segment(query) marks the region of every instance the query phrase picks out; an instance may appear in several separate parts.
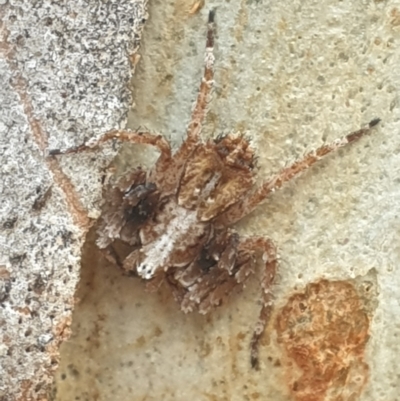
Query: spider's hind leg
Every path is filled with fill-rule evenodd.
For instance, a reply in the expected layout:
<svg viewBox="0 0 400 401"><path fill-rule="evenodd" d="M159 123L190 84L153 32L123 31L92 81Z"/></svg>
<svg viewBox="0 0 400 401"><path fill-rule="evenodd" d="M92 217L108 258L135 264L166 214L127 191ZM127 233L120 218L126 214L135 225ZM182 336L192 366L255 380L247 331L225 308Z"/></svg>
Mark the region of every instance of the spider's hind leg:
<svg viewBox="0 0 400 401"><path fill-rule="evenodd" d="M259 344L268 323L270 319L273 307L273 297L271 289L277 272L278 259L275 245L270 239L262 237L252 237L243 239L239 245L240 252L245 252L254 253L262 251L263 253L262 260L263 258L264 266L261 282L262 297L261 295L262 306L257 323L253 333L250 345L250 358L252 368L257 369L259 368Z"/></svg>
<svg viewBox="0 0 400 401"><path fill-rule="evenodd" d="M123 270L123 266L119 256L114 247L113 247L111 243L110 245L103 249L100 249L100 251L106 260L112 264L116 266L121 270Z"/></svg>

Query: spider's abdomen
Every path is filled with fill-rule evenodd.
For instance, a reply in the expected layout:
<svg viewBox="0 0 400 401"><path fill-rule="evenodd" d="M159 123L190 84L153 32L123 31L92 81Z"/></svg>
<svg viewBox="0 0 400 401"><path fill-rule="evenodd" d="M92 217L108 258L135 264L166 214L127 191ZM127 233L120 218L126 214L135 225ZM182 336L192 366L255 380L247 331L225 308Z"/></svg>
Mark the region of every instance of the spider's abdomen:
<svg viewBox="0 0 400 401"><path fill-rule="evenodd" d="M142 229L140 233L142 247L139 252L136 268L138 275L145 279L150 279L159 272L166 272L170 266L178 267L184 266L190 263L198 252L204 241L205 235L209 229L209 225L198 221L196 211L189 210L176 204L175 200L171 199L161 212L159 213L155 222L149 221Z"/></svg>

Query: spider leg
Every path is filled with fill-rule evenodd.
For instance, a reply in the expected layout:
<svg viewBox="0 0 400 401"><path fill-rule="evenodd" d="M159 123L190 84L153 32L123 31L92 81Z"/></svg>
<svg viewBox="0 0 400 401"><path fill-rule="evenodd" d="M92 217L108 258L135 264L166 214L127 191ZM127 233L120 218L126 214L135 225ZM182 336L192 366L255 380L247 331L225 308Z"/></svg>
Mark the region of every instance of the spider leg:
<svg viewBox="0 0 400 401"><path fill-rule="evenodd" d="M92 139L83 144L64 150L54 149L49 151L50 156L65 154L76 153L92 150L104 143L111 140L118 140L123 142L127 142L139 144L147 144L156 147L161 153L159 160L167 160L171 158L171 151L169 143L160 135L155 135L149 132L121 130L112 130L100 136Z"/></svg>
<svg viewBox="0 0 400 401"><path fill-rule="evenodd" d="M121 270L123 270L123 266L119 256L112 244L105 248L100 250L101 253L107 261L116 266Z"/></svg>
<svg viewBox="0 0 400 401"><path fill-rule="evenodd" d="M138 144L147 144L155 147L160 151L160 155L154 167L150 172L149 179L154 181L158 187L162 188L165 174L171 161L171 149L169 143L160 135L155 135L149 132L122 130L112 130L98 137L93 138L81 145L64 150L54 149L49 151L49 155L51 156L74 153L93 150L102 144L108 141L113 140Z"/></svg>
<svg viewBox="0 0 400 401"><path fill-rule="evenodd" d="M172 288L175 298L180 305L183 312L187 313L196 310L202 314L207 314L215 307L221 305L224 301L235 288L243 288L250 275L254 273L255 261L255 254L262 251L265 265L261 282L262 296L262 306L257 324L253 333L250 346L251 350L251 364L253 368L258 369L258 356L259 344L272 312L272 294L271 290L277 270L277 256L275 246L271 240L261 237L253 237L242 239L234 232L232 233L222 233L221 238L215 238L216 243L209 244L206 257L202 261L196 260L184 270L179 269L174 273L174 277L167 282ZM207 267L206 260L215 264ZM223 249L219 251L221 244Z"/></svg>
<svg viewBox="0 0 400 401"><path fill-rule="evenodd" d="M291 165L283 169L273 178L265 182L247 197L242 201L235 204L219 217L216 221L217 226L224 225L224 226L232 224L240 220L245 216L250 213L273 192L281 187L285 182L289 181L297 175L306 170L325 156L334 151L358 140L370 132L371 128L375 126L379 123L380 119L374 119L366 126L357 131L351 133L329 144L324 145L317 149L305 155L305 157L295 162Z"/></svg>
<svg viewBox="0 0 400 401"><path fill-rule="evenodd" d="M202 314L207 314L215 307L221 305L235 287L243 287L243 284L253 270L252 269L254 262L251 255L246 251L237 254L239 250L238 245L240 242L238 234L234 232L222 231L211 238L211 241L206 244L200 252L200 256L187 266L183 268L177 268L170 280L170 285L178 289L177 293L178 297L175 297L180 304L181 310L187 313L196 310Z"/></svg>
<svg viewBox="0 0 400 401"><path fill-rule="evenodd" d="M214 62L215 58L213 53L214 41L214 23L215 11L211 10L209 13L207 35L205 57L205 67L196 102L192 111L190 122L187 129L186 138L180 148L175 155L184 162L199 141L203 122L207 112L207 107L214 81Z"/></svg>
<svg viewBox="0 0 400 401"><path fill-rule="evenodd" d="M250 345L251 356L251 366L255 369L259 369L259 344L265 329L269 321L273 307L273 297L271 289L276 275L278 260L275 246L271 239L260 237L251 237L241 240L239 247L239 252L243 252L254 253L261 250L263 251L263 256L264 268L261 281L262 299L262 307L260 313L259 318L253 333Z"/></svg>

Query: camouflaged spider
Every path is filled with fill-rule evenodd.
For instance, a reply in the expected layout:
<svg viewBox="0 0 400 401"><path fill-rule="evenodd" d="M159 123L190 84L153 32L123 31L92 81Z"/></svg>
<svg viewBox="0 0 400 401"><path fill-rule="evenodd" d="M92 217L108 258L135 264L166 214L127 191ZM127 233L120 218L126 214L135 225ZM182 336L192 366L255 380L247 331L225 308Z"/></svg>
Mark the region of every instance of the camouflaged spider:
<svg viewBox="0 0 400 401"><path fill-rule="evenodd" d="M151 145L159 149L160 155L154 167L148 172L141 169L135 169L104 189L105 202L99 224L97 245L127 272L138 276L147 282L147 289L156 290L164 283L169 286L182 311L186 313L195 310L205 315L222 302L236 286L241 288L255 269L257 255L261 254L264 265L262 281L262 306L259 318L251 340L251 363L253 367L258 367L258 345L272 310L273 300L271 290L277 270L277 258L275 246L270 239L261 237L241 238L231 226L255 209L269 194L331 152L359 139L378 123L378 119L373 120L364 128L310 153L258 187L254 187L254 151L243 136L230 134L204 143L200 137L209 97L213 84L214 11L209 13L204 74L184 141L179 149L172 155L170 144L161 136L147 132L114 130L83 145L62 152L58 150L50 151L51 155L77 152L94 148L100 144L111 139ZM129 245L131 253L120 262L112 246L117 239Z"/></svg>

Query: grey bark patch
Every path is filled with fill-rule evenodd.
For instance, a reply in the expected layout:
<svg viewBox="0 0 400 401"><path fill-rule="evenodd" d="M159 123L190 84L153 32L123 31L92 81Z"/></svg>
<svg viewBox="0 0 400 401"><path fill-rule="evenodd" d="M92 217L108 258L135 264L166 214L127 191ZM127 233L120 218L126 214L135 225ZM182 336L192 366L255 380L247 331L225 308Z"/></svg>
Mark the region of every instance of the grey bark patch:
<svg viewBox="0 0 400 401"><path fill-rule="evenodd" d="M64 4L43 1L29 2L18 0L10 4L2 0L0 32L0 101L2 106L0 121L0 159L1 169L0 194L0 395L10 400L38 400L44 398L58 362L58 350L60 343L68 337L76 285L78 280L81 245L90 223L87 213L95 214L101 191L101 170L115 152L111 150L98 164L92 155L79 164L73 157L62 161L45 157L49 147L63 147L81 143L85 138L124 124L131 100L129 85L132 73L129 57L137 51L143 25L146 19L146 0L130 1L111 0L106 2L76 0Z"/></svg>

